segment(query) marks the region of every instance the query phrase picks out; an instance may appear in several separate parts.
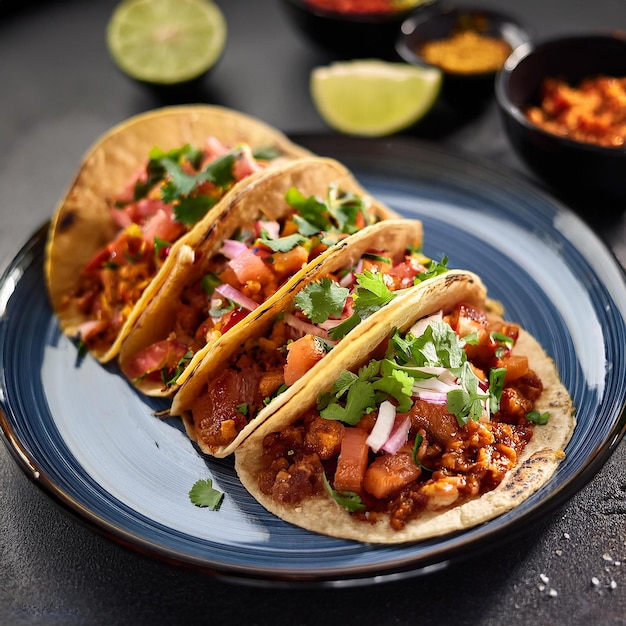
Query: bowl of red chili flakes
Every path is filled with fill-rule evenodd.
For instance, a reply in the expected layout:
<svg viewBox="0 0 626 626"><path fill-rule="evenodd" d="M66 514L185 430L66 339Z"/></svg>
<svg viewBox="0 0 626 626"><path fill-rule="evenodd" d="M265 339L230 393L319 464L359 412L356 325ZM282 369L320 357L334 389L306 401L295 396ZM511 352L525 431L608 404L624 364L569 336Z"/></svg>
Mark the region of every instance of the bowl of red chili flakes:
<svg viewBox="0 0 626 626"><path fill-rule="evenodd" d="M307 39L320 48L331 53L337 58L348 59L374 57L389 60L395 59L394 43L402 23L411 14L423 11L439 0L283 0L282 4L291 20Z"/></svg>
<svg viewBox="0 0 626 626"><path fill-rule="evenodd" d="M496 81L496 96L505 130L513 146L530 168L550 185L565 195L592 197L596 199L626 199L626 33L602 33L561 37L528 44L514 51L507 60Z"/></svg>

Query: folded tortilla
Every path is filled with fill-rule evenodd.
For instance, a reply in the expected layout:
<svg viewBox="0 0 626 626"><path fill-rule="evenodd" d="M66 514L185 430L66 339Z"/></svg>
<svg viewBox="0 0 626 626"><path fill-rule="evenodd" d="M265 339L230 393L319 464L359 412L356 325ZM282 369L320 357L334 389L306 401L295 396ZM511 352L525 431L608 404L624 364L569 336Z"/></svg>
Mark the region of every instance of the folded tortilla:
<svg viewBox="0 0 626 626"><path fill-rule="evenodd" d="M222 458L233 452L246 437L281 407L289 404L292 398L325 372L330 363L363 337L382 322L385 304L364 318L342 338L326 353L318 355L314 364L295 381L289 381L287 388L281 387L284 368L284 351L290 349L290 336L281 335L282 343L277 340L277 324L283 323L297 335L306 335L306 325L303 332L297 322L284 319L294 313L296 298L313 284L344 273L360 265L361 259L373 251L393 257L397 265L402 263L410 250L421 243L422 231L420 221L405 219L390 219L368 227L342 241L312 263L268 306L257 315L253 312L245 323L235 326L203 352L195 367L189 368L187 377L173 399L171 414L182 417L188 434L204 453ZM255 365L248 373L240 370L242 359L262 360L264 355L268 359ZM281 392L264 391L265 374ZM263 355L249 357L257 348L263 351Z"/></svg>
<svg viewBox="0 0 626 626"><path fill-rule="evenodd" d="M317 413L316 402L346 370L355 373L368 364L377 348L396 330L405 333L420 320L439 312L448 313L460 302L490 310L485 288L478 277L468 272L451 272L430 280L395 301L383 311L384 321L354 341L346 343L336 359L328 359L324 368L313 376L278 410L252 433L235 451L237 473L246 489L268 510L284 520L311 531L337 537L375 543L399 543L422 540L466 529L492 519L517 506L549 481L564 456L563 450L571 437L575 422L571 398L560 380L553 362L538 343L528 332L520 329L512 354L527 356L530 369L542 380L543 388L533 407L539 414L549 412L548 423L532 425L532 436L500 483L492 490L432 510L424 509L398 529L391 526L389 513L356 514L339 504L328 489L318 486L313 494L294 504L275 499L268 488L261 489L261 481L268 466L264 446L295 425L310 411ZM333 482L332 456L323 461L328 464L328 481ZM412 429L406 440L409 446L416 436ZM498 313L490 312L490 319L499 319ZM355 495L342 493L346 498Z"/></svg>
<svg viewBox="0 0 626 626"><path fill-rule="evenodd" d="M207 105L187 105L162 108L132 117L104 134L85 155L76 176L58 206L50 227L46 249L45 268L49 296L63 332L70 336L76 336L81 325L90 319L81 309L78 301L73 297L83 267L121 231L111 216L109 200L128 186L129 182L146 163L150 152L155 147L167 152L188 144L201 149L209 137L232 149L243 144L252 150L270 150L278 156L270 162L279 166L288 159L311 155L309 151L295 144L274 128L256 119L229 109ZM104 363L117 355L122 340L165 277L164 271L158 271L142 288L141 295L130 311L123 311L125 319L115 340L93 347L92 353ZM181 238L193 237L194 228L204 231L213 218L215 211L211 210Z"/></svg>
<svg viewBox="0 0 626 626"><path fill-rule="evenodd" d="M208 308L211 297L202 292L201 281L222 258L224 243L241 232L252 232L261 224L273 223L275 227L299 212L287 203L287 193L294 189L305 198L325 199L330 190L362 201L370 224L399 217L395 212L369 195L344 165L332 159L319 157L308 157L295 160L249 181L222 202L220 213L204 231L195 229L193 242L189 238L172 253L166 263L163 280L121 345L118 364L137 390L152 396L171 396L176 392L214 343L224 335L221 324L214 324L200 338L198 333L190 340L179 327L178 314L189 316L189 290L195 288L203 297L194 296L193 300ZM325 251L299 265L294 272L280 277L280 283L255 310L235 309L240 320L226 331L227 335L237 336L234 330L252 327L264 308L273 308L278 301L284 302L284 295L293 293L302 280L301 276L310 276L322 270L327 258L333 257L345 246L344 241L339 240L339 244L332 245ZM174 350L183 354L188 350L184 366L179 367L175 376L165 385L159 372L158 357L165 352L170 359L179 360ZM421 243L421 222L404 220L400 228L406 228L406 240L417 246ZM368 242L379 236L386 246L385 233L389 233L389 244L401 238L393 227L367 236ZM359 236L334 233L339 237L359 240ZM268 268L276 268L275 255L271 255ZM311 254L319 247L309 242L301 245L312 247ZM309 237L313 243L321 237L318 232ZM258 246L255 239L249 239L251 248ZM155 368L151 375L146 375L150 368Z"/></svg>

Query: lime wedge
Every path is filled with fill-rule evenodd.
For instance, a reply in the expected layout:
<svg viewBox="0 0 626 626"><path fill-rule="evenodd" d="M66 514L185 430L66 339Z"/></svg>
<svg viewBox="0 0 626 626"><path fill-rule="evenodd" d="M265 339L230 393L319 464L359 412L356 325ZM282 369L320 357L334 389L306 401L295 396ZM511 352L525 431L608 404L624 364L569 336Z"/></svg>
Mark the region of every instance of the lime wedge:
<svg viewBox="0 0 626 626"><path fill-rule="evenodd" d="M333 63L328 66L318 67L311 72L310 89L313 102L318 112L328 125L342 133L366 136L380 136L389 135L412 126L431 110L438 97L442 82L442 73L439 69L413 66L408 64L388 62L379 60L355 60Z"/></svg>
<svg viewBox="0 0 626 626"><path fill-rule="evenodd" d="M116 7L108 23L106 35L109 52L120 69L135 79L152 84L169 85L186 82L201 76L216 63L225 46L227 31L226 21L220 9L211 0L123 0Z"/></svg>

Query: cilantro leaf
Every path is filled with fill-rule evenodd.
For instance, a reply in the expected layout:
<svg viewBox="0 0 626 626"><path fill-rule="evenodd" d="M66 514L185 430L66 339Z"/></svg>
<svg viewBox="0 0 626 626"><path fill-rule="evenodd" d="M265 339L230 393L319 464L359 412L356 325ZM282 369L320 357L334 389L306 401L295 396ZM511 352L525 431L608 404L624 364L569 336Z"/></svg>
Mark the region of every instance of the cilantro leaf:
<svg viewBox="0 0 626 626"><path fill-rule="evenodd" d="M506 368L492 368L489 373L489 396L490 394L489 405L491 414L496 413L500 407L500 402L505 381L506 372Z"/></svg>
<svg viewBox="0 0 626 626"><path fill-rule="evenodd" d="M326 277L320 280L308 284L301 290L297 294L295 298L295 306L315 324L322 323L329 318L339 318L342 312L350 290L342 286Z"/></svg>
<svg viewBox="0 0 626 626"><path fill-rule="evenodd" d="M357 286L354 296L353 314L337 326L329 331L329 337L335 341L344 337L358 325L362 321L380 309L393 299L397 294L389 289L385 283L382 273L373 273L367 269L364 273L355 275Z"/></svg>
<svg viewBox="0 0 626 626"><path fill-rule="evenodd" d="M549 420L550 414L547 412L540 413L535 410L526 414L526 419L536 424L541 425L545 425Z"/></svg>
<svg viewBox="0 0 626 626"><path fill-rule="evenodd" d="M220 506L224 496L224 493L214 488L212 483L212 479L209 478L203 479L197 481L189 492L189 496L192 503L199 507L205 507L211 510L217 510Z"/></svg>
<svg viewBox="0 0 626 626"><path fill-rule="evenodd" d="M412 394L412 390L414 378L402 370L394 369L373 383L375 390L379 391L383 391L397 400L397 411L400 413L405 413L409 411L413 405Z"/></svg>
<svg viewBox="0 0 626 626"><path fill-rule="evenodd" d="M464 426L469 420L477 421L481 416L483 412L483 401L489 399L489 395L482 391L479 386L479 379L473 371L469 363L465 362L459 372L458 377L462 389L456 389L448 392L447 397L447 406L449 411L457 417L457 421L460 426Z"/></svg>
<svg viewBox="0 0 626 626"><path fill-rule="evenodd" d="M337 340L341 339L355 328L362 320L359 314L355 312L349 317L344 320L339 324L333 328L328 331L329 338L333 340Z"/></svg>
<svg viewBox="0 0 626 626"><path fill-rule="evenodd" d="M384 281L384 275L381 273L375 273L367 270L362 274L358 274L355 279L358 285L355 296L354 309L359 315L363 319L373 314L393 299L397 293L390 291Z"/></svg>
<svg viewBox="0 0 626 626"><path fill-rule="evenodd" d="M253 156L256 160L260 160L269 161L276 159L282 156L282 154L279 149L273 146L267 146L258 148L253 151Z"/></svg>
<svg viewBox="0 0 626 626"><path fill-rule="evenodd" d="M181 198L178 203L174 205L173 210L177 221L181 222L188 226L195 225L207 213L209 209L217 203L217 199L204 195L199 195L186 198Z"/></svg>
<svg viewBox="0 0 626 626"><path fill-rule="evenodd" d="M380 367L380 361L373 360L359 370L357 375L347 370L342 372L333 385L330 392L320 394L318 398L318 409L322 417L340 421L353 425L359 422L362 416L376 408L376 396L373 382L378 379ZM343 401L345 395L345 406L338 403Z"/></svg>
<svg viewBox="0 0 626 626"><path fill-rule="evenodd" d="M310 228L314 229L312 234L328 229L329 223L327 216L327 209L325 203L314 196L305 197L301 192L292 186L287 192L285 198L287 203L298 211L300 218L305 221L306 225Z"/></svg>
<svg viewBox="0 0 626 626"><path fill-rule="evenodd" d="M287 252L306 241L306 239L301 233L296 233L275 239L268 238L264 232L258 240L274 252Z"/></svg>
<svg viewBox="0 0 626 626"><path fill-rule="evenodd" d="M357 424L364 414L376 408L375 395L375 391L371 382L359 379L352 384L348 391L346 399L345 406L335 403L330 404L320 412L321 416L327 419L336 420L352 425Z"/></svg>

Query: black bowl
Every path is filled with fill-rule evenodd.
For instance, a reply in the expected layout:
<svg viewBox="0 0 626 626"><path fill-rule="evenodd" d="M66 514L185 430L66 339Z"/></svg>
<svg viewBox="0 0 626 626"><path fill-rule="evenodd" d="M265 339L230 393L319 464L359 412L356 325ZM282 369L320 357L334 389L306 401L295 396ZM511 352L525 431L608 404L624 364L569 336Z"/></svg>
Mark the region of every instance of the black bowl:
<svg viewBox="0 0 626 626"><path fill-rule="evenodd" d="M541 85L546 77L562 78L575 86L582 78L600 75L626 77L626 34L612 34L575 35L522 46L511 55L496 80L496 96L505 129L512 144L531 169L556 189L568 195L599 196L609 198L626 199L626 147L608 147L574 140L544 130L527 119L525 112L526 106L538 104Z"/></svg>
<svg viewBox="0 0 626 626"><path fill-rule="evenodd" d="M427 7L433 4L438 0L416 0L415 5L409 8L382 13L347 13L314 8L304 0L282 0L282 4L291 20L308 39L321 48L341 58L347 59L372 57L386 59L395 58L394 44L401 25L410 15L421 12Z"/></svg>
<svg viewBox="0 0 626 626"><path fill-rule="evenodd" d="M432 66L418 52L425 43L445 39L459 30L473 30L484 36L504 41L512 50L529 40L529 33L516 18L493 10L469 7L467 8L445 8L420 15L416 14L410 17L402 24L400 33L396 41L396 51L404 61L415 65ZM481 72L461 72L444 70L442 94L453 106L461 108L482 103L493 95L496 70Z"/></svg>

